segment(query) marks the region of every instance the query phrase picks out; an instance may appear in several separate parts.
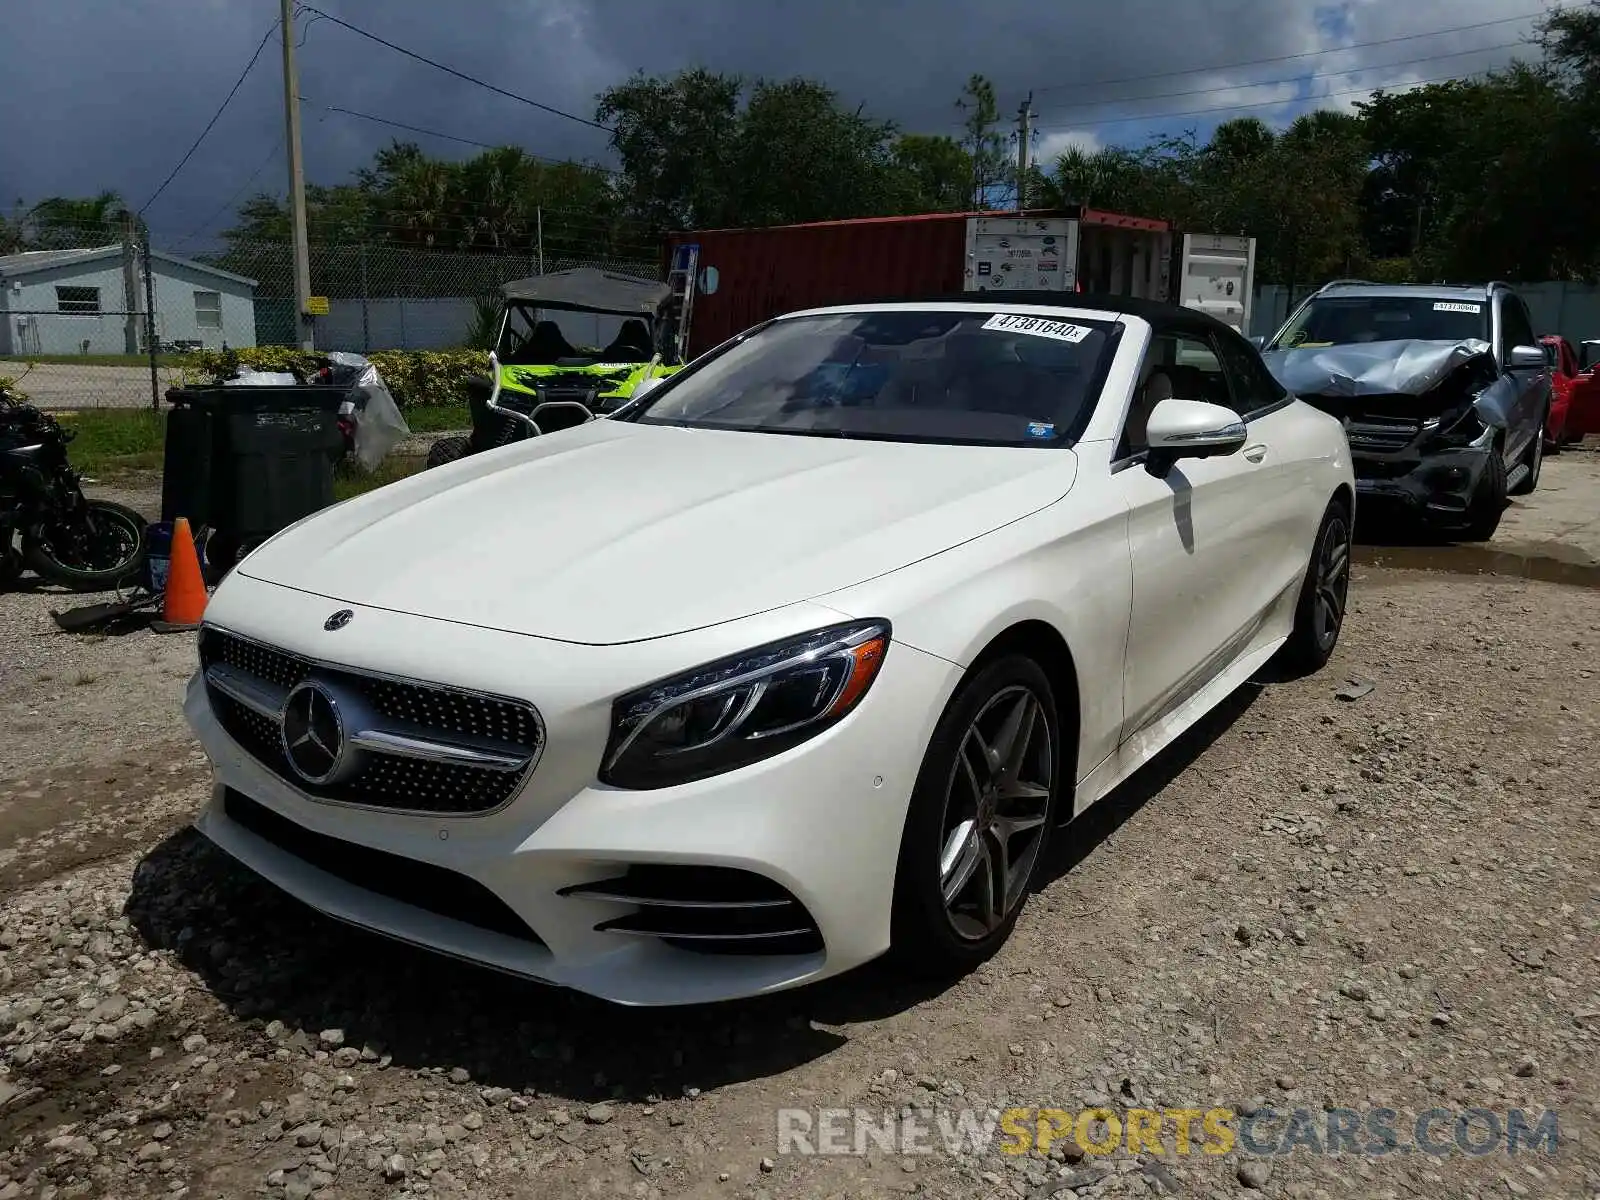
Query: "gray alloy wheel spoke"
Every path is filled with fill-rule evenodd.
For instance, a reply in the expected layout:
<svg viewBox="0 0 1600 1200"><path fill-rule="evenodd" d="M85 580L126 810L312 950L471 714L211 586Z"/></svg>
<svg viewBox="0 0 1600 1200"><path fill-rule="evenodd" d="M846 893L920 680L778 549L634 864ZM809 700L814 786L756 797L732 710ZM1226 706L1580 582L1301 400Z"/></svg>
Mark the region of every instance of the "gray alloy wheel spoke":
<svg viewBox="0 0 1600 1200"><path fill-rule="evenodd" d="M997 796L1000 801L1040 801L1047 800L1050 794L1050 789L1043 785L1019 782L1012 782L998 789Z"/></svg>
<svg viewBox="0 0 1600 1200"><path fill-rule="evenodd" d="M979 844L979 838L974 821L968 820L958 825L947 840L941 862L941 888L946 905L952 904L968 884L982 861Z"/></svg>
<svg viewBox="0 0 1600 1200"><path fill-rule="evenodd" d="M1039 711L1037 702L1030 692L1023 692L1007 715L996 741L996 749L999 759L999 782L1004 785L1015 781L1020 775L1033 734Z"/></svg>
<svg viewBox="0 0 1600 1200"><path fill-rule="evenodd" d="M978 841L983 867L980 918L985 930L993 930L1001 921L1005 911L1005 898L1003 873L1004 865L995 861L995 844L991 837L980 835Z"/></svg>
<svg viewBox="0 0 1600 1200"><path fill-rule="evenodd" d="M987 766L988 760L988 750L974 729L963 742L957 756L972 793L972 802L975 807L984 792L984 786L972 764L971 759L964 750L969 743L975 743L978 748L980 756Z"/></svg>
<svg viewBox="0 0 1600 1200"><path fill-rule="evenodd" d="M968 731L963 743L963 749L968 742L975 746L988 775L992 776L1000 768L1000 757L996 749L987 742L975 724Z"/></svg>
<svg viewBox="0 0 1600 1200"><path fill-rule="evenodd" d="M1335 586L1347 573L1349 562L1349 551L1340 528L1338 540L1324 555L1324 562L1322 580L1325 586Z"/></svg>
<svg viewBox="0 0 1600 1200"><path fill-rule="evenodd" d="M998 837L1003 843L1007 843L1017 835L1042 826L1045 821L1045 816L1041 811L1039 814L1019 817L997 816L992 827Z"/></svg>

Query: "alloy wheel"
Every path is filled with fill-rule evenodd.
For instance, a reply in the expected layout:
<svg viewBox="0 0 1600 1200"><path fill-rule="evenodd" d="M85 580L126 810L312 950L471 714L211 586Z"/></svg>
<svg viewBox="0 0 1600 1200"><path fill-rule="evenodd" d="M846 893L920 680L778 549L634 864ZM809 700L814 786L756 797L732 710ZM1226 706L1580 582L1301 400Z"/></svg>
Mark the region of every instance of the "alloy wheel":
<svg viewBox="0 0 1600 1200"><path fill-rule="evenodd" d="M1331 648L1339 635L1347 602L1350 577L1350 539L1348 527L1341 516L1333 516L1326 525L1318 553L1314 611L1315 633L1319 649L1325 651Z"/></svg>
<svg viewBox="0 0 1600 1200"><path fill-rule="evenodd" d="M946 913L954 931L965 940L980 940L1001 927L1023 899L1044 841L1056 766L1054 744L1042 701L1029 686L1015 685L1000 690L985 703L960 740L946 791L939 863L940 886Z"/></svg>

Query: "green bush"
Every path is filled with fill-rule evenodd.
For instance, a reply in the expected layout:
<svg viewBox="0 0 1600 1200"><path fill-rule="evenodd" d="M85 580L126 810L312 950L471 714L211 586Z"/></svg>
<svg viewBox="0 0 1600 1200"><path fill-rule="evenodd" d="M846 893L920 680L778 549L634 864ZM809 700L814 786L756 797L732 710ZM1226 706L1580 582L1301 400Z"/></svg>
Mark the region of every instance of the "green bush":
<svg viewBox="0 0 1600 1200"><path fill-rule="evenodd" d="M429 351L395 351L373 351L366 356L382 374L401 409L460 405L466 402L465 384L470 377L488 373L488 353L474 350ZM203 385L230 375L239 365L260 371L315 370L319 356L288 347L266 346L224 351L204 351L185 356L183 374L186 385Z"/></svg>
<svg viewBox="0 0 1600 1200"><path fill-rule="evenodd" d="M30 395L19 386L20 380L25 377L33 368L33 363L29 362L25 370L18 376L12 376L0 375L0 391L6 392L15 402L24 404L30 403Z"/></svg>

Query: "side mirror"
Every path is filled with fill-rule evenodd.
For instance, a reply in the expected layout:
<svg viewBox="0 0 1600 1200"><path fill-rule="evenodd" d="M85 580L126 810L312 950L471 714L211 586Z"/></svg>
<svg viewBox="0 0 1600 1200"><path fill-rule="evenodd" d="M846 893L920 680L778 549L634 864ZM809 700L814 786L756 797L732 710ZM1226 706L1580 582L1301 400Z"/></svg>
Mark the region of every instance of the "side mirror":
<svg viewBox="0 0 1600 1200"><path fill-rule="evenodd" d="M1265 335L1252 335L1248 340L1259 349L1264 349L1267 339Z"/></svg>
<svg viewBox="0 0 1600 1200"><path fill-rule="evenodd" d="M1511 349L1507 366L1512 369L1544 369L1549 365L1544 349L1534 345L1518 345Z"/></svg>
<svg viewBox="0 0 1600 1200"><path fill-rule="evenodd" d="M1149 451L1147 462L1155 469L1163 469L1179 459L1210 457L1232 454L1244 446L1247 436L1246 425L1233 410L1209 403L1169 397L1159 402L1149 416L1146 427L1146 438Z"/></svg>

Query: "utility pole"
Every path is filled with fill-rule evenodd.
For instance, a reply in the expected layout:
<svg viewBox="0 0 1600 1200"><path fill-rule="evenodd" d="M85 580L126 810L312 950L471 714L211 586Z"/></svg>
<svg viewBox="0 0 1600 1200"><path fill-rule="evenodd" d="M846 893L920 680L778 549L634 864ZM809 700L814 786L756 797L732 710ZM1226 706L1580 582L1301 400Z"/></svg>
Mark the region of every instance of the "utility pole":
<svg viewBox="0 0 1600 1200"><path fill-rule="evenodd" d="M281 0L281 28L284 72L286 125L289 171L289 196L293 244L296 326L300 350L311 351L314 347L312 322L308 311L310 292L308 239L305 201L297 72L294 53L295 35L293 20L294 0Z"/></svg>
<svg viewBox="0 0 1600 1200"><path fill-rule="evenodd" d="M1032 91L1018 108L1018 124L1017 197L1017 207L1019 214L1026 210L1027 196L1027 184L1029 172L1029 156L1031 136L1031 120L1036 115L1032 111Z"/></svg>
<svg viewBox="0 0 1600 1200"><path fill-rule="evenodd" d="M144 276L146 338L150 377L152 411L160 412L160 394L158 360L159 341L157 331L153 256L151 249L148 225L140 222L140 245Z"/></svg>
<svg viewBox="0 0 1600 1200"><path fill-rule="evenodd" d="M139 318L136 217L125 208L121 214L122 236L122 256L124 303L124 353L135 357L139 352Z"/></svg>

